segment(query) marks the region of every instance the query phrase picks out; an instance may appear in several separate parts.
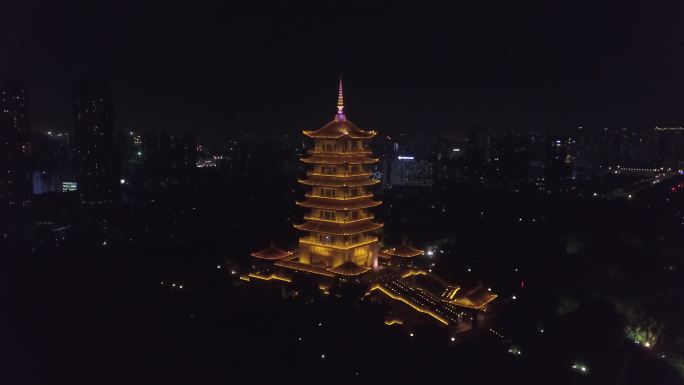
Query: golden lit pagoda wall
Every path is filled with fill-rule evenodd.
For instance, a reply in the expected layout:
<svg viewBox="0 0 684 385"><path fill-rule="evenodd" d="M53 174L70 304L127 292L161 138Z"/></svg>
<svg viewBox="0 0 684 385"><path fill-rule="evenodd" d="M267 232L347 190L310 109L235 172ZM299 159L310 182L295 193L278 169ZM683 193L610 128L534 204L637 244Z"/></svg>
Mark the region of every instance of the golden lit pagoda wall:
<svg viewBox="0 0 684 385"><path fill-rule="evenodd" d="M343 138L333 139L315 139L313 149L309 151L310 157L302 160L311 166L307 174L308 179L299 182L306 186L306 201L300 204L308 209L304 216L306 223L298 228L333 229L326 231L311 230L299 240L299 262L330 268L338 266L349 260L362 267L373 268L377 266L378 240L375 230L365 231L370 228L376 229L382 226L372 221L374 217L368 209L380 203L372 200L371 187L374 183L370 179L372 164L378 160L373 159L366 140Z"/></svg>
<svg viewBox="0 0 684 385"><path fill-rule="evenodd" d="M364 267L373 268L377 266L377 257L378 251L377 236L367 244L349 249L345 250L341 250L317 244L308 244L306 238L300 239L299 250L299 262L309 264L321 266L334 267L338 266L348 260L350 260L360 266Z"/></svg>

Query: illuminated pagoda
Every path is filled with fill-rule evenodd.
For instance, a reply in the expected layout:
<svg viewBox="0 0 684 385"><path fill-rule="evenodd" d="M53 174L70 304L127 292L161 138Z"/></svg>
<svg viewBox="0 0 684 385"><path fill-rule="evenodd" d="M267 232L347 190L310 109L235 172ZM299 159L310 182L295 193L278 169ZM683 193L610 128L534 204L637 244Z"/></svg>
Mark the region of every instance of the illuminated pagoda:
<svg viewBox="0 0 684 385"><path fill-rule="evenodd" d="M310 166L305 178L298 181L306 187L305 199L296 204L307 209L303 224L295 224L294 227L306 233L299 241L298 250L291 255L282 250L272 248L253 254L256 258L271 256L275 266L331 277L359 275L377 267L378 249L377 231L382 228L382 224L376 222L369 209L378 206L381 202L374 200L370 188L380 181L371 178L373 164L377 162L369 148L369 142L377 133L363 130L347 119L345 115L342 84L340 79L336 114L333 120L317 130L303 131L304 135L313 139L314 144L307 157L300 160Z"/></svg>
<svg viewBox="0 0 684 385"><path fill-rule="evenodd" d="M308 233L299 239L299 263L320 267L339 275L358 275L377 266L378 240L376 232L383 226L373 220L373 216L368 209L381 204L374 200L370 187L379 181L370 178L372 164L378 162L378 158L373 158L369 146L369 140L375 136L375 132L362 130L345 117L342 83L340 79L337 107L337 113L332 121L315 131L304 131L304 134L314 140L313 149L309 151L310 156L300 160L311 166L306 178L298 181L307 187L306 199L296 204L308 209L304 224L294 225L298 229Z"/></svg>
<svg viewBox="0 0 684 385"><path fill-rule="evenodd" d="M442 324L463 332L472 328L480 314L487 311L488 304L496 298L491 289L480 286L468 290L447 282L431 272L414 266L415 259L424 254L422 250L410 246L404 238L400 245L379 250L378 232L384 226L375 221L371 209L382 203L373 199L371 188L380 181L371 178L373 164L377 162L369 148L369 142L377 133L363 130L347 119L344 108L342 84L340 80L336 115L333 119L318 130L302 131L305 135L313 140L313 146L301 160L309 167L305 178L298 180L305 188L304 199L295 203L306 209L303 223L293 226L306 233L299 238L297 250L288 251L272 246L254 253L251 273L239 277L245 281L259 280L294 283L304 276L294 277L291 273L300 272L314 278L323 294L329 295L331 287L348 294L358 289L367 289L360 299L380 303L387 301L392 310L392 318L385 323L391 325L422 321L423 314ZM378 274L364 274L374 269ZM395 313L401 315L402 319L395 318Z"/></svg>

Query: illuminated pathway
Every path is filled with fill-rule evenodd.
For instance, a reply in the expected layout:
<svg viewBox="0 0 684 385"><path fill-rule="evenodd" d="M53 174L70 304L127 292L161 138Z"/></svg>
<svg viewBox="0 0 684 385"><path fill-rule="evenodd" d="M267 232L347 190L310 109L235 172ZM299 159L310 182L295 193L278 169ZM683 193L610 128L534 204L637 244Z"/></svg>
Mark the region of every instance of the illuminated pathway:
<svg viewBox="0 0 684 385"><path fill-rule="evenodd" d="M393 276L386 276L371 287L371 291L379 290L393 299L403 302L418 311L431 316L446 325L456 325L471 317L459 307L444 301L432 294L422 289L413 287L400 277L392 275Z"/></svg>

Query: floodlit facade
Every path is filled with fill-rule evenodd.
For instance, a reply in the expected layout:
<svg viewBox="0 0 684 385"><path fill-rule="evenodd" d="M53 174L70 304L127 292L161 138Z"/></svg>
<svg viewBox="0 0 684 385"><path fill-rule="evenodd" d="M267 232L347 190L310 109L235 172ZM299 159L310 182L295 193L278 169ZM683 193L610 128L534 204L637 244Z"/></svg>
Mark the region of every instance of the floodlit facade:
<svg viewBox="0 0 684 385"><path fill-rule="evenodd" d="M371 178L373 165L379 160L373 157L368 143L377 133L363 130L345 117L342 84L340 80L336 115L334 119L318 130L304 131L304 135L313 139L313 147L301 161L309 166L306 177L298 181L306 188L305 198L296 204L306 209L303 223L293 226L305 233L298 241L298 250L290 252L273 247L251 254L257 259L270 261L274 266L328 277L357 276L377 267L378 253L378 232L383 225L375 221L371 209L382 203L373 199L371 188L380 181Z"/></svg>
<svg viewBox="0 0 684 385"><path fill-rule="evenodd" d="M299 263L323 268L335 274L348 275L358 275L377 266L378 244L377 232L383 225L375 221L370 209L382 203L373 199L371 187L380 181L370 178L373 164L377 162L369 148L369 140L375 136L375 132L362 130L345 117L342 83L340 80L337 108L338 110L333 120L316 131L304 131L304 135L314 139L314 146L309 152L309 156L302 159L310 168L305 179L298 181L306 187L305 199L297 204L307 209L303 223L294 226L307 234L299 239Z"/></svg>
<svg viewBox="0 0 684 385"><path fill-rule="evenodd" d="M391 186L405 186L428 187L432 187L434 184L433 176L434 172L434 164L426 160L417 160L412 156L398 156L397 158L392 160L390 178Z"/></svg>
<svg viewBox="0 0 684 385"><path fill-rule="evenodd" d="M323 294L330 294L331 283L349 288L348 284L370 287L362 298L370 296L372 301L383 301L370 295L377 291L391 300L403 303L416 312L431 317L444 325L463 330L471 329L476 312L483 311L496 296L480 285L473 289L462 289L457 285L450 284L428 271L417 268L412 261L424 252L405 244L379 250L378 234L383 225L375 221L372 209L382 203L374 199L371 189L379 180L371 178L373 165L378 162L369 148L369 142L377 133L363 130L348 120L344 112L342 85L340 80L337 109L334 119L318 130L304 131L305 135L313 140L313 146L302 160L308 167L307 175L298 182L305 187L305 197L296 203L305 209L304 222L293 226L305 234L299 238L297 250L283 250L274 245L251 254L255 258L251 272L240 277L244 281L260 280L267 281L294 282L293 272L301 272L315 278ZM387 325L403 324L395 315L408 309L399 307L391 319L386 320ZM356 277L375 269L376 273ZM378 267L378 258L382 259L382 266Z"/></svg>

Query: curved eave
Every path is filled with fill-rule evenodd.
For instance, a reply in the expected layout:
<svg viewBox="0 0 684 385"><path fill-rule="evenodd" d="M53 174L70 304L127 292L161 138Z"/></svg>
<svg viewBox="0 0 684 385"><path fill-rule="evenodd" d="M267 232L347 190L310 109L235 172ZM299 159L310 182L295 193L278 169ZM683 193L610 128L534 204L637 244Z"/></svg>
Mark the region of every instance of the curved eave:
<svg viewBox="0 0 684 385"><path fill-rule="evenodd" d="M384 257L387 258L395 257L402 258L406 258L408 259L417 257L418 256L422 254L404 255L392 254L382 251L380 251L379 254Z"/></svg>
<svg viewBox="0 0 684 385"><path fill-rule="evenodd" d="M398 247L390 248L382 250L381 253L391 257L411 258L419 256L425 253L421 250L415 249L409 246L400 246Z"/></svg>
<svg viewBox="0 0 684 385"><path fill-rule="evenodd" d="M491 294L480 298L471 298L467 297L457 298L447 302L455 305L472 309L481 309L498 297L496 294Z"/></svg>
<svg viewBox="0 0 684 385"><path fill-rule="evenodd" d="M294 254L290 251L285 251L272 246L260 251L251 253L252 256L259 259L270 260L278 260L286 258Z"/></svg>
<svg viewBox="0 0 684 385"><path fill-rule="evenodd" d="M323 243L313 240L305 238L300 238L299 243L307 245L318 246L325 248L339 250L349 250L370 244L378 242L378 237L369 237L362 241L357 243L345 245L327 244Z"/></svg>
<svg viewBox="0 0 684 385"><path fill-rule="evenodd" d="M373 173L367 172L366 172L358 174L347 175L341 174L328 174L316 173L308 170L307 175L310 176L332 178L337 178L335 179L344 178L356 178L365 177L370 178L371 174Z"/></svg>
<svg viewBox="0 0 684 385"><path fill-rule="evenodd" d="M295 224L294 227L302 231L324 233L334 235L352 235L377 230L383 227L383 224L375 222L370 220L358 223L342 224L335 224L323 222L318 222L313 219L302 224Z"/></svg>
<svg viewBox="0 0 684 385"><path fill-rule="evenodd" d="M288 260L279 260L274 263L275 267L276 266L287 268L294 270L310 273L316 274L329 277L334 277L334 274L324 268L312 265L310 265Z"/></svg>
<svg viewBox="0 0 684 385"><path fill-rule="evenodd" d="M346 137L353 139L368 139L372 138L377 134L373 131L369 131L365 134L358 134L342 133L330 135L330 134L319 133L316 131L310 131L304 130L303 133L305 135L312 138L323 139L338 139Z"/></svg>
<svg viewBox="0 0 684 385"><path fill-rule="evenodd" d="M358 223L369 220L373 220L374 219L374 215L369 215L365 217L352 220L341 221L335 220L330 220L314 217L308 216L304 216L304 220L307 221L314 221L322 223L345 224L349 224Z"/></svg>
<svg viewBox="0 0 684 385"><path fill-rule="evenodd" d="M366 178L359 180L355 181L351 180L321 180L324 178L318 178L314 179L310 178L308 179L298 179L299 183L310 186L339 187L356 187L371 186L381 182L377 179Z"/></svg>
<svg viewBox="0 0 684 385"><path fill-rule="evenodd" d="M373 158L364 156L360 157L344 156L339 157L335 156L322 156L314 155L307 158L299 158L303 163L312 164L371 164L376 163L380 160L377 158Z"/></svg>
<svg viewBox="0 0 684 385"><path fill-rule="evenodd" d="M370 208L378 206L383 203L380 201L374 201L369 199L360 201L335 201L337 202L322 201L315 199L308 199L304 201L300 201L296 202L297 205L308 208L328 209L333 210L354 210L366 208Z"/></svg>
<svg viewBox="0 0 684 385"><path fill-rule="evenodd" d="M348 261L339 266L335 267L328 268L328 270L334 273L339 275L350 276L357 276L369 271L370 271L370 268L360 266L352 262Z"/></svg>
<svg viewBox="0 0 684 385"><path fill-rule="evenodd" d="M318 199L325 201L344 201L351 202L364 199L368 199L373 198L373 194L362 195L355 197L327 197L310 194L305 194L305 197L309 198Z"/></svg>
<svg viewBox="0 0 684 385"><path fill-rule="evenodd" d="M310 155L314 155L337 156L351 156L368 155L372 155L372 150L358 150L346 152L342 151L333 152L333 151L312 150L308 150L307 153Z"/></svg>

